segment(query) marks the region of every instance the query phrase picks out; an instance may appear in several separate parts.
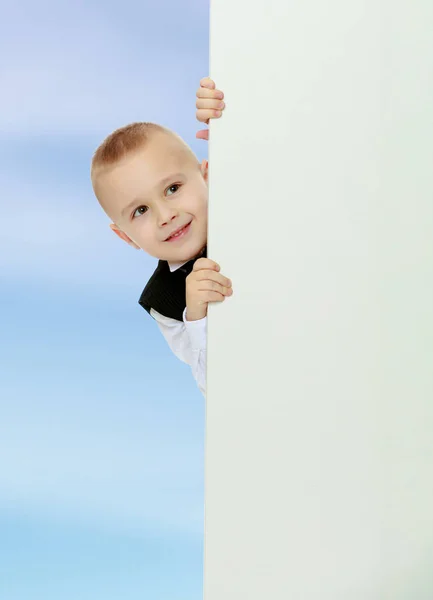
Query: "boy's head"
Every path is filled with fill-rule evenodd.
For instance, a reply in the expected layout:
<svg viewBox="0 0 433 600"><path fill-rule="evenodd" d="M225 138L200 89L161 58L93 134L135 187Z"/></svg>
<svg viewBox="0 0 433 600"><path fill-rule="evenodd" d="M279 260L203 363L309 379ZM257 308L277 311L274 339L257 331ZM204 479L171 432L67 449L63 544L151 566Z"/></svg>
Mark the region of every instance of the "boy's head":
<svg viewBox="0 0 433 600"><path fill-rule="evenodd" d="M91 176L94 192L103 209L113 222L111 228L122 239L134 247L143 250L151 256L174 263L185 262L198 255L207 242L207 226L208 176L206 160L201 165L192 151L182 139L170 130L152 123L135 123L117 130L107 137L95 152L92 163ZM181 228L180 236L172 237Z"/></svg>

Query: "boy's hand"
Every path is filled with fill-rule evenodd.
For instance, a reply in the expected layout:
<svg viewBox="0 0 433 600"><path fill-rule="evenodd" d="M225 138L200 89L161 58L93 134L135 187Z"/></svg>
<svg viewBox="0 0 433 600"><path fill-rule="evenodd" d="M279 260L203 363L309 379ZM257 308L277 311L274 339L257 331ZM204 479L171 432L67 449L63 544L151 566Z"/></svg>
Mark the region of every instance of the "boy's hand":
<svg viewBox="0 0 433 600"><path fill-rule="evenodd" d="M197 91L196 96L197 96L196 107L198 109L196 112L196 117L198 121L208 124L211 118L219 118L221 115L225 107L225 103L223 102L224 94L219 90L215 89L215 83L208 76L200 81L200 87ZM197 132L196 138L201 139L209 140L209 131L205 129Z"/></svg>
<svg viewBox="0 0 433 600"><path fill-rule="evenodd" d="M194 262L193 270L186 279L186 319L189 321L195 321L204 318L207 314L208 302L222 302L226 296L232 295L232 286L231 281L219 273L220 269L219 265L210 259L204 258L200 258Z"/></svg>

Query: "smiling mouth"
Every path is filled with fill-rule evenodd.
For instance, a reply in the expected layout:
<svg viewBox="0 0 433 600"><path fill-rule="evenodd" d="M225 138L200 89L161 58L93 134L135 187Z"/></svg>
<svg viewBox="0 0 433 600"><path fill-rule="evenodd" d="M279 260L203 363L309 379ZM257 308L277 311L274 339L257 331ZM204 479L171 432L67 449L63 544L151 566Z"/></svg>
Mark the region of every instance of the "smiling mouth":
<svg viewBox="0 0 433 600"><path fill-rule="evenodd" d="M176 231L169 237L164 241L168 242L172 242L177 240L184 236L189 230L190 228L191 222Z"/></svg>

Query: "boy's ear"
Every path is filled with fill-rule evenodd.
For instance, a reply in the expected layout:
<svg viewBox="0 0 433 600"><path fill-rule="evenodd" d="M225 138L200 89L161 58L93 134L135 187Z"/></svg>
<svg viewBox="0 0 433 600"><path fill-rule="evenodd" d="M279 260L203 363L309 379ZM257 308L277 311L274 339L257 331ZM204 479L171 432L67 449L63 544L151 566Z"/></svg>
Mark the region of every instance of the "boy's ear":
<svg viewBox="0 0 433 600"><path fill-rule="evenodd" d="M110 224L110 229L121 239L136 249L140 249L140 247L132 240L121 230L114 224Z"/></svg>
<svg viewBox="0 0 433 600"><path fill-rule="evenodd" d="M208 181L208 161L204 160L203 159L201 166L201 172L205 181Z"/></svg>

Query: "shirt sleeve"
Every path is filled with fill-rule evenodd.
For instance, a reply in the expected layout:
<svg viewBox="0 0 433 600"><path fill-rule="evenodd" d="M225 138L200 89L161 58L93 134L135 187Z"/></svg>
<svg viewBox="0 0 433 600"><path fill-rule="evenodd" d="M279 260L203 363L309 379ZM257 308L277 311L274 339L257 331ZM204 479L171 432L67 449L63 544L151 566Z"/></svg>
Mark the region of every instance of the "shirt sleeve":
<svg viewBox="0 0 433 600"><path fill-rule="evenodd" d="M158 326L172 351L180 360L190 366L194 378L200 390L205 397L206 394L206 374L207 352L207 319L206 317L197 321L186 321L186 309L184 310L182 322L162 315L153 309L151 309L150 314L157 322Z"/></svg>

